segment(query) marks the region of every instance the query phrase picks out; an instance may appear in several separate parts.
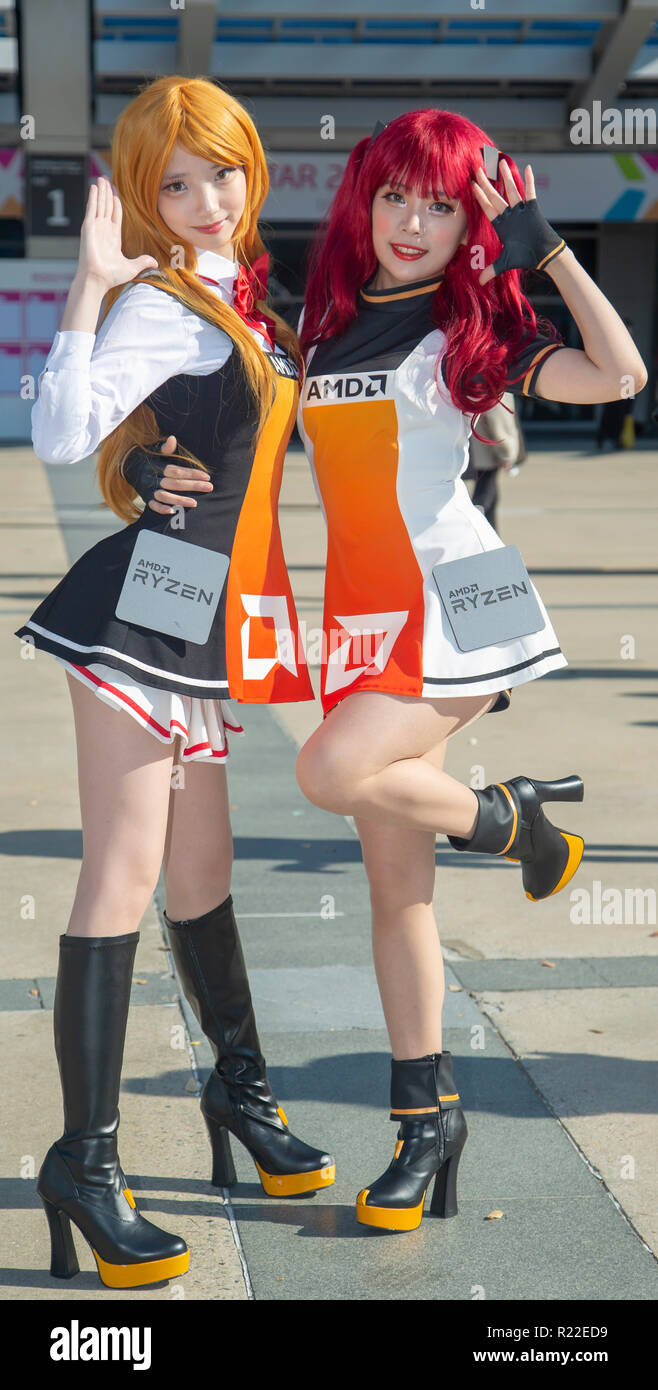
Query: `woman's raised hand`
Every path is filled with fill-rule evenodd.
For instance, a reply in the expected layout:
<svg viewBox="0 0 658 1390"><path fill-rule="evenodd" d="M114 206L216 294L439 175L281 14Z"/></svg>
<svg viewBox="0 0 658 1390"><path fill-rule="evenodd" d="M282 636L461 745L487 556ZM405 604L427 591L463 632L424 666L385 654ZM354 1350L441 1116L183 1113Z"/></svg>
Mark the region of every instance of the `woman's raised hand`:
<svg viewBox="0 0 658 1390"><path fill-rule="evenodd" d="M133 280L142 270L158 268L158 262L151 256L145 254L129 260L122 254L121 242L122 206L118 195L107 178L100 176L97 183L92 184L89 191L85 216L81 229L80 248L77 273L79 277L92 279L103 285L105 291Z"/></svg>
<svg viewBox="0 0 658 1390"><path fill-rule="evenodd" d="M476 170L476 179L471 180L474 195L496 232L503 246L501 254L479 274L479 285L485 285L493 276L510 269L542 269L549 261L567 249L566 244L545 219L537 203L532 166L527 165L524 172L525 199L521 197L506 160L501 158L500 164L507 200L497 192L481 166Z"/></svg>

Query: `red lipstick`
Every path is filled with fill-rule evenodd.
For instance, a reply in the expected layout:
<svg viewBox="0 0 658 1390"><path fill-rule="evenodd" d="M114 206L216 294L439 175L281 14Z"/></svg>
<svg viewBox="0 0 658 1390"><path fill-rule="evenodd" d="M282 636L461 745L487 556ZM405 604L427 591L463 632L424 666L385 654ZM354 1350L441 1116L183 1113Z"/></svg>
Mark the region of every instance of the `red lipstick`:
<svg viewBox="0 0 658 1390"><path fill-rule="evenodd" d="M404 244L396 243L398 244L391 244L391 249L398 259L409 261L419 260L427 252L422 248L415 247Z"/></svg>

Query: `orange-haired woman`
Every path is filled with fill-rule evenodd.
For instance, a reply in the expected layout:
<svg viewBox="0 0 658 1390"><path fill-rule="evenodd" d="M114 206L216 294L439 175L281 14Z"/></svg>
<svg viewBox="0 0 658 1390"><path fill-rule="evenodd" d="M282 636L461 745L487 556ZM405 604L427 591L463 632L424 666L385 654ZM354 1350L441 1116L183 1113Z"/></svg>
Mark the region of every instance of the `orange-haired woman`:
<svg viewBox="0 0 658 1390"><path fill-rule="evenodd" d="M164 865L170 944L186 995L213 1047L216 1063L200 1099L213 1150L213 1184L235 1182L228 1132L246 1145L268 1194L315 1191L335 1180L334 1158L294 1137L268 1083L230 893L232 846L226 780L226 727L242 731L226 697L260 704L313 699L278 527L277 504L286 445L295 419L300 357L292 329L263 310L266 256L256 223L269 186L263 151L252 121L239 104L211 81L172 76L151 83L125 108L117 124L112 150L114 188L103 178L90 188L78 263L62 321L41 377L32 417L35 453L49 463L76 462L100 448L98 472L104 500L128 524L84 553L15 634L54 656L66 668L75 721L84 856L68 930L61 938L53 1026L64 1099L64 1134L51 1146L39 1173L38 1188L50 1225L53 1275L69 1278L79 1270L69 1227L72 1219L92 1247L103 1284L129 1288L182 1273L190 1261L186 1242L155 1227L138 1213L117 1157L118 1097L137 928ZM121 465L133 447L170 433L177 437L183 490L209 493L202 509L185 497L173 517L139 511ZM172 792L172 763L185 764L184 787Z"/></svg>

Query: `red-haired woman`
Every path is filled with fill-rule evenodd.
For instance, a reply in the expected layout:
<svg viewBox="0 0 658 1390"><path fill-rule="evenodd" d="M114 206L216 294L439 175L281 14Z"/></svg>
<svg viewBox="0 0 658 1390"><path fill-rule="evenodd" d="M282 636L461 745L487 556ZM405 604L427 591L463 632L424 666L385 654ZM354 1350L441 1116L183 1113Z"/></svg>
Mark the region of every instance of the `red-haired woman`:
<svg viewBox="0 0 658 1390"><path fill-rule="evenodd" d="M583 840L550 824L542 802L583 799L583 783L576 775L545 783L522 775L474 791L442 771L447 740L485 713L509 708L512 688L567 664L540 596L468 495L464 481L472 423L507 390L544 399L588 403L613 399L630 376L637 391L646 382L645 366L617 313L540 213L529 165L524 185L513 161L501 160L492 183L482 168L484 153L498 155L487 134L462 116L433 109L401 115L355 147L315 248L300 336L307 367L298 420L328 527L321 685L324 719L296 760L299 785L313 804L355 819L370 885L374 962L392 1049L391 1118L400 1123L394 1158L385 1173L357 1196L357 1217L364 1224L402 1231L418 1227L429 1182L436 1176L431 1209L444 1217L456 1214L456 1172L467 1132L448 1052L442 1050L443 961L433 910L436 833L444 833L457 850L501 855L520 863L526 896L535 902L559 891L570 881L582 857ZM586 350L567 349L551 328L543 334L519 284L521 268L550 274L578 325ZM176 482L154 496L171 503Z"/></svg>
<svg viewBox="0 0 658 1390"><path fill-rule="evenodd" d="M301 749L296 766L299 784L312 803L355 819L371 890L374 961L392 1048L391 1117L401 1123L394 1158L386 1172L357 1197L357 1217L365 1224L400 1230L419 1225L427 1185L437 1173L431 1208L446 1217L456 1213L456 1173L467 1132L448 1052L442 1051L441 1013L444 985L441 951L432 910L436 833L444 833L455 848L519 860L526 894L535 901L563 889L581 861L582 840L550 825L541 802L583 798L579 777L544 783L521 775L476 791L442 771L447 740L486 712L508 708L511 688L567 664L538 593L522 579L517 593L535 604L535 616L515 614L515 588L505 569L507 550L471 500L460 476L468 464L469 416L489 409L505 390L565 402L601 402L617 395L627 373L639 390L647 380L644 365L619 316L539 211L530 165L523 183L512 161L502 159L493 183L482 169L486 133L458 114L426 109L402 115L355 147L316 247L300 336L307 371L298 417L328 526L322 694L325 721ZM579 327L586 350L571 350L537 330L536 318L520 288L520 268L541 269L554 280ZM465 574L490 576L474 588L458 577L468 556ZM473 632L479 604L487 601L480 630Z"/></svg>
<svg viewBox="0 0 658 1390"><path fill-rule="evenodd" d="M89 191L78 266L32 413L36 455L54 464L86 459L100 444L99 477L104 499L128 525L87 550L17 631L31 657L39 647L65 666L74 711L84 855L68 931L61 937L53 1025L64 1100L64 1133L47 1152L36 1183L50 1224L53 1275L69 1278L79 1270L69 1226L72 1219L93 1249L103 1284L132 1288L177 1275L189 1267L187 1245L140 1216L120 1167L117 1146L119 1084L138 928L163 863L170 944L185 992L217 1058L200 1099L213 1150L213 1184L235 1182L228 1133L245 1144L270 1195L310 1192L334 1181L334 1159L294 1137L268 1083L230 893L232 842L226 781L227 727L241 729L226 696L253 704L313 699L279 533L277 506L284 455L297 410L299 353L295 335L283 321L264 315L259 261L265 256L256 221L269 186L262 147L247 111L212 81L167 76L146 87L122 112L114 136L112 159L117 191L102 177ZM173 519L139 511L121 465L132 447L175 431L186 467L184 491L209 491L204 508L191 508L185 498Z"/></svg>

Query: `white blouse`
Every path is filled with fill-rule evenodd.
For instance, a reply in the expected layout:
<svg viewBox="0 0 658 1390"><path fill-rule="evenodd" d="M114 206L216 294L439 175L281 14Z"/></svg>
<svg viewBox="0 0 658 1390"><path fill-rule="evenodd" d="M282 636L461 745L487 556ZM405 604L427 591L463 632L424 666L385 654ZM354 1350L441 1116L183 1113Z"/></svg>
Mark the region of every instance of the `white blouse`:
<svg viewBox="0 0 658 1390"><path fill-rule="evenodd" d="M171 295L137 280L118 297L96 333L70 329L57 331L38 383L39 393L31 412L32 441L35 454L46 463L74 463L87 458L132 411L166 380L179 373L206 375L225 365L234 345L229 335L203 319ZM215 282L209 288L229 304L233 302L237 263L205 249L197 248L197 273ZM254 335L265 351L270 350L267 340L253 328Z"/></svg>

